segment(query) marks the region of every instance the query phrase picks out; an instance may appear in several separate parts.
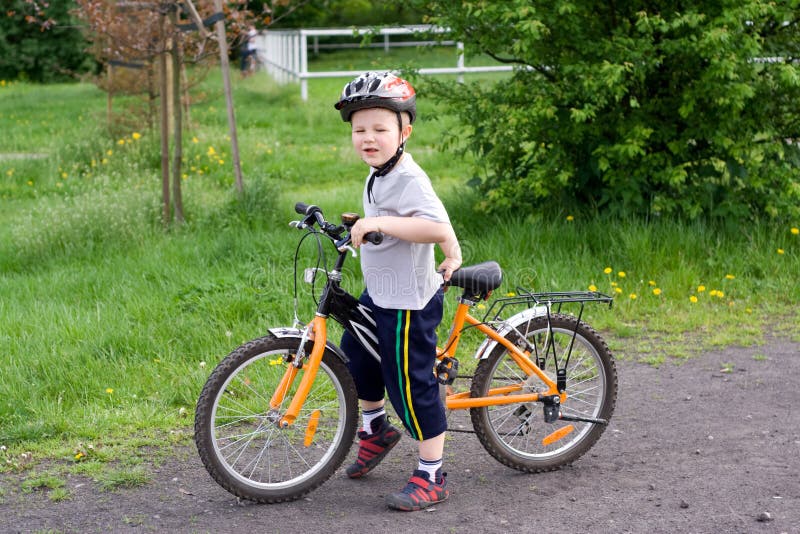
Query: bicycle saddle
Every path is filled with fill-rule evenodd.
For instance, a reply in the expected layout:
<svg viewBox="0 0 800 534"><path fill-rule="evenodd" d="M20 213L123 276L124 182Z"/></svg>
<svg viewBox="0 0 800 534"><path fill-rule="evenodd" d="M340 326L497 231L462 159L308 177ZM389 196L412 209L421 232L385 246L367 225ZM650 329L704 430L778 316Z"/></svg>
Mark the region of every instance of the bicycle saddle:
<svg viewBox="0 0 800 534"><path fill-rule="evenodd" d="M475 294L485 294L495 289L501 285L502 281L502 271L498 263L494 261L489 261L461 268L453 272L451 278L447 284L453 286L463 288L467 292Z"/></svg>

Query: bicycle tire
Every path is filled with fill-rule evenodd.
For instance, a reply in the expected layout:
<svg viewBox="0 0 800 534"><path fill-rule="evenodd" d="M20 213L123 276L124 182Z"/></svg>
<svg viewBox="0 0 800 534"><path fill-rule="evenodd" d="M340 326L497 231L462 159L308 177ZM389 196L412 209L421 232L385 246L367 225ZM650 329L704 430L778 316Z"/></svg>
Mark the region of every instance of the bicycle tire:
<svg viewBox="0 0 800 534"><path fill-rule="evenodd" d="M300 381L302 370L297 375L283 405L283 410L269 411L269 401L288 365L285 357L296 353L301 339L267 336L246 343L232 352L218 364L206 382L197 403L195 419L195 442L202 462L213 479L226 490L238 497L262 503L274 503L296 500L324 483L343 462L354 440L357 423L357 394L353 380L346 366L336 354L326 349L310 392L296 421L285 430L278 427L277 420L288 405ZM312 345L310 341L305 348L310 351Z"/></svg>
<svg viewBox="0 0 800 534"><path fill-rule="evenodd" d="M605 430L605 425L600 424L557 420L553 423L545 423L541 403L521 403L469 409L473 427L484 448L501 463L518 470L532 473L556 470L577 460L595 444ZM609 420L613 414L617 393L617 375L613 357L606 343L594 329L572 316L552 313L550 319L556 351L562 365L574 332L575 337L567 371L567 399L561 406L561 414ZM487 357L478 363L471 387L471 397L482 397L492 387L524 383L523 393L544 392L547 388L535 374L529 379L509 355L506 348L498 344ZM539 352L543 351L549 337L548 320L547 316L539 316L519 326L505 337L519 347L522 334ZM550 445L543 444L541 439L561 429L568 433L568 425L573 425L573 430ZM551 355L546 359L545 373L555 381L555 366Z"/></svg>

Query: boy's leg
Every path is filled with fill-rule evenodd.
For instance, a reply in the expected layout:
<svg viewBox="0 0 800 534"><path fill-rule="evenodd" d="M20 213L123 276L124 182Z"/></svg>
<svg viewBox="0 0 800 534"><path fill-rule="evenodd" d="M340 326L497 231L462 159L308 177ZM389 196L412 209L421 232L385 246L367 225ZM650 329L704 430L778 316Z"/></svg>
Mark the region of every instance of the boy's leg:
<svg viewBox="0 0 800 534"><path fill-rule="evenodd" d="M358 455L355 462L345 469L349 478L360 478L375 468L397 443L401 436L399 429L391 425L386 418L383 380L380 362L363 348L363 347L353 336L346 332L342 338L340 346L349 359L348 367L355 381L362 413L362 428L358 431L359 443ZM359 300L368 307L372 307L372 301L365 292Z"/></svg>
<svg viewBox="0 0 800 534"><path fill-rule="evenodd" d="M390 507L401 510L419 510L446 499L449 493L445 487L445 477L441 471L445 432L447 426L444 408L439 395L439 385L432 371L436 353L436 328L441 320L443 295L440 291L422 310L376 310L376 317L384 316L384 312L391 313L394 320L379 320L378 334L381 339L382 363L386 388L397 413L412 436L419 441L419 463L407 485L401 492L387 496L387 503ZM383 352L385 347L390 347L392 351Z"/></svg>

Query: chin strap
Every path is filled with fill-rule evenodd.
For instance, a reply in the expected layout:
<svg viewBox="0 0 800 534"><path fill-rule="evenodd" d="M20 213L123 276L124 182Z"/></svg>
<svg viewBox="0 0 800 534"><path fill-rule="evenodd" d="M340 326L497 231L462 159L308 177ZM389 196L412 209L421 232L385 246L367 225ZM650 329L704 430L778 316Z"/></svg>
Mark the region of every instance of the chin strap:
<svg viewBox="0 0 800 534"><path fill-rule="evenodd" d="M370 175L367 186L367 196L370 203L374 202L375 198L372 190L374 183L376 177L380 177L386 175L397 163L404 152L404 142L398 148L394 156L391 157L388 161L378 168Z"/></svg>
<svg viewBox="0 0 800 534"><path fill-rule="evenodd" d="M400 144L395 154L386 162L374 171L369 177L367 185L367 194L368 202L373 203L375 199L372 189L374 184L375 178L383 176L389 173L399 160L404 152L405 140L402 139L402 118L400 112L396 112L400 133Z"/></svg>

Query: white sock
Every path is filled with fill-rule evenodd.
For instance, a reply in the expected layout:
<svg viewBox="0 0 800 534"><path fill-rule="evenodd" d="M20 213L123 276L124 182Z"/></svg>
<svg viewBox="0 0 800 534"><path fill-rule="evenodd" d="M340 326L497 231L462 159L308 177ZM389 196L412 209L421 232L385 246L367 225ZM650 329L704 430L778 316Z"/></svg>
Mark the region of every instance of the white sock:
<svg viewBox="0 0 800 534"><path fill-rule="evenodd" d="M418 470L426 472L429 474L429 480L435 483L436 481L436 474L438 470L442 468L443 462L443 458L433 461L426 460L419 458Z"/></svg>
<svg viewBox="0 0 800 534"><path fill-rule="evenodd" d="M385 414L385 407L381 407L376 409L370 410L362 410L362 422L363 428L361 429L369 435L373 433L372 425L372 421Z"/></svg>

